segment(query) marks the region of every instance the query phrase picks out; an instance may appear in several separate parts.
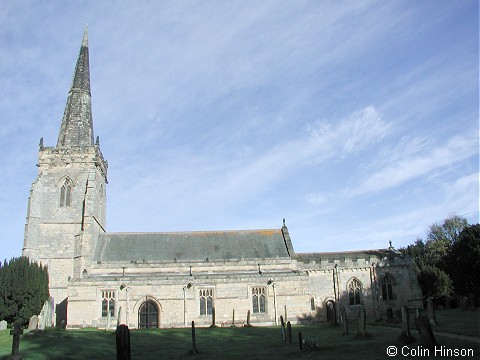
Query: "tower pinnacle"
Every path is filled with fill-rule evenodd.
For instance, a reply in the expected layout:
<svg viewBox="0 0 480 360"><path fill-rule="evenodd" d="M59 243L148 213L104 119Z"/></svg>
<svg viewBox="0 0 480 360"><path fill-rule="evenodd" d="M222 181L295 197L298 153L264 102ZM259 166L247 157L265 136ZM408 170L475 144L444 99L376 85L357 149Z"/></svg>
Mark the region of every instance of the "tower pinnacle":
<svg viewBox="0 0 480 360"><path fill-rule="evenodd" d="M91 106L90 78L89 69L88 32L88 26L86 26L71 85L67 100L57 143L57 147L66 146L92 146L94 142L93 126Z"/></svg>

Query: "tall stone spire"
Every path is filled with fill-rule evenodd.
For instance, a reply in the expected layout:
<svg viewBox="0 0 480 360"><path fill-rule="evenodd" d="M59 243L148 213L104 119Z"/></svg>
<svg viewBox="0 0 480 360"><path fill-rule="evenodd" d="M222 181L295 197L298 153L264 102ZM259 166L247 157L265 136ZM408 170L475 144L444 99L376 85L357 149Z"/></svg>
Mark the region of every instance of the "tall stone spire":
<svg viewBox="0 0 480 360"><path fill-rule="evenodd" d="M93 124L92 119L91 102L88 43L88 25L85 30L81 46L76 65L75 70L64 113L57 143L57 147L70 146L92 146L94 143Z"/></svg>

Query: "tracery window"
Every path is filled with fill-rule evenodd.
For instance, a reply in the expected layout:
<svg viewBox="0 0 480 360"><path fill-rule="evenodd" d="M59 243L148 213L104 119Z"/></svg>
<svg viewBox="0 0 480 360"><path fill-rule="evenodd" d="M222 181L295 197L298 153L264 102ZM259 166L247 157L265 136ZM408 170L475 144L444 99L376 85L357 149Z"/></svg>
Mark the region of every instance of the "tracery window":
<svg viewBox="0 0 480 360"><path fill-rule="evenodd" d="M382 294L382 299L385 300L392 300L394 299L393 288L393 281L392 277L388 274L386 274L383 278L381 282Z"/></svg>
<svg viewBox="0 0 480 360"><path fill-rule="evenodd" d="M104 290L103 292L102 290L102 317L109 317L107 316L114 317L115 315L115 291L108 290Z"/></svg>
<svg viewBox="0 0 480 360"><path fill-rule="evenodd" d="M362 285L360 281L355 278L350 281L348 288L349 300L349 304L352 305L357 305L361 304L361 299Z"/></svg>
<svg viewBox="0 0 480 360"><path fill-rule="evenodd" d="M72 193L72 189L73 187L71 182L67 179L66 178L63 184L60 189L60 207L69 206L71 206Z"/></svg>
<svg viewBox="0 0 480 360"><path fill-rule="evenodd" d="M252 303L253 313L265 313L266 311L266 288L264 287L256 287L252 288Z"/></svg>
<svg viewBox="0 0 480 360"><path fill-rule="evenodd" d="M212 315L213 303L213 289L211 288L209 289L200 289L199 292L200 314L201 315Z"/></svg>

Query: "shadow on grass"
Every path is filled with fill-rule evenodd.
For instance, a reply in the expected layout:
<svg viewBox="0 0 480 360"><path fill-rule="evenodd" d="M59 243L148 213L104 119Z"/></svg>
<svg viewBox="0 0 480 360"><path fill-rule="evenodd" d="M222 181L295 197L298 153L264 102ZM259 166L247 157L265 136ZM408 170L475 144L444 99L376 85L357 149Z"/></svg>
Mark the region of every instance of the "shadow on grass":
<svg viewBox="0 0 480 360"><path fill-rule="evenodd" d="M173 329L131 330L131 339L132 359L211 359L226 358L230 360L261 359L286 359L299 358L304 359L333 358L340 360L356 358L367 359L376 359L385 358L387 347L393 345L398 347L403 346L397 339L401 329L386 328L375 326L367 326L367 336L360 336L354 331L348 335L341 335L343 328L317 323L318 324L292 326L292 345L282 341L280 327L220 328L196 328L198 354L192 354L191 328ZM25 333L21 338L20 351L25 360L56 359L115 359L115 332L92 329L74 330L63 330L49 329L45 331ZM298 332L302 332L303 339L316 345L315 348L298 351ZM441 344L450 347L475 346L471 343L460 342L442 338ZM0 342L8 340L9 349L0 348L0 357L8 354L11 347L11 336L0 334ZM477 345L475 352L480 350Z"/></svg>

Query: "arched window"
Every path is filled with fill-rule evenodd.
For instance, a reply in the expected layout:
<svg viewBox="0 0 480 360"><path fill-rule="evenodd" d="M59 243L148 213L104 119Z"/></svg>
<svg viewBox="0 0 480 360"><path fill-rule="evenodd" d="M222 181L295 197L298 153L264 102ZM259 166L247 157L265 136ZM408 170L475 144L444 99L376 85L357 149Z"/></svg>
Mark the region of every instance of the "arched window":
<svg viewBox="0 0 480 360"><path fill-rule="evenodd" d="M107 317L114 317L115 315L115 291L104 290L103 292L102 290L102 317L106 318Z"/></svg>
<svg viewBox="0 0 480 360"><path fill-rule="evenodd" d="M72 189L73 187L71 182L69 179L65 179L60 189L60 207L69 206L71 206L72 198Z"/></svg>
<svg viewBox="0 0 480 360"><path fill-rule="evenodd" d="M394 298L393 289L393 279L390 274L386 274L383 278L381 282L382 295L382 299L386 301L395 299Z"/></svg>
<svg viewBox="0 0 480 360"><path fill-rule="evenodd" d="M200 310L200 315L212 315L213 303L213 289L201 289L200 291L199 289Z"/></svg>
<svg viewBox="0 0 480 360"><path fill-rule="evenodd" d="M265 313L266 311L266 306L265 287L256 287L252 288L252 303L253 313Z"/></svg>
<svg viewBox="0 0 480 360"><path fill-rule="evenodd" d="M361 299L362 285L360 281L355 278L350 281L348 288L349 300L349 304L352 305L360 305L361 303Z"/></svg>

